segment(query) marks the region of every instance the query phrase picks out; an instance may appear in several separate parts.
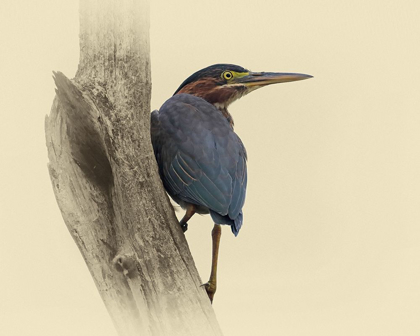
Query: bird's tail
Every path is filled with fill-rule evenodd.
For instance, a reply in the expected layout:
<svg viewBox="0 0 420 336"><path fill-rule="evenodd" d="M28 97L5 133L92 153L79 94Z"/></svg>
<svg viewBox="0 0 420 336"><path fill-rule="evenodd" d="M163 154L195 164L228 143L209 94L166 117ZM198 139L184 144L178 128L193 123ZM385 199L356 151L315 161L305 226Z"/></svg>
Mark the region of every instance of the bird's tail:
<svg viewBox="0 0 420 336"><path fill-rule="evenodd" d="M243 215L242 210L235 219L231 219L228 215L223 216L214 211L210 210L210 214L215 224L230 225L232 231L235 236L237 236L242 225L243 219Z"/></svg>

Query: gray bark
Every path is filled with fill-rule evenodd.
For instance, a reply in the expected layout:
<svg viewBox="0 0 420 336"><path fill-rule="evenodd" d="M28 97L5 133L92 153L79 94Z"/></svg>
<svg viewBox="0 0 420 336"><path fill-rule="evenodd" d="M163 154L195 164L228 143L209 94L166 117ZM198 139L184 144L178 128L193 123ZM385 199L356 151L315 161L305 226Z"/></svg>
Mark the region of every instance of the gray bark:
<svg viewBox="0 0 420 336"><path fill-rule="evenodd" d="M57 92L50 115L46 117L46 137L49 159L49 170L55 195L64 220L84 259L120 336L145 335L222 335L215 316L195 266L186 241L160 180L150 141L150 93L151 89L149 49L149 5L147 0L80 0L80 63L75 80L69 80L61 73L54 73Z"/></svg>

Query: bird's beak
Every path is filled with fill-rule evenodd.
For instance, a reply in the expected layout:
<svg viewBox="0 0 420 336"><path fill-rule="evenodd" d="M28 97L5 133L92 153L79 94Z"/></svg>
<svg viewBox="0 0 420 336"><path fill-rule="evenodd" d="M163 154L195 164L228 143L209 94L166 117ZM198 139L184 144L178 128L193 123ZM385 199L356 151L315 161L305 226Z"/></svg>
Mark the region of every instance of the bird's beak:
<svg viewBox="0 0 420 336"><path fill-rule="evenodd" d="M237 84L242 84L250 88L252 87L253 89L271 84L287 82L302 80L311 78L314 76L304 74L296 73L286 73L264 72L249 72L249 74L236 80Z"/></svg>

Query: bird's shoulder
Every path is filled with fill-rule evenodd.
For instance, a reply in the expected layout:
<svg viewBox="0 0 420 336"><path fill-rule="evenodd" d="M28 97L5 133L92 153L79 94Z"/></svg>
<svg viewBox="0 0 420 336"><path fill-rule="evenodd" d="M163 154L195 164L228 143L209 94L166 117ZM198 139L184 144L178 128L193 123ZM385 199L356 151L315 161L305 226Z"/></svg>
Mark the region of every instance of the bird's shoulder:
<svg viewBox="0 0 420 336"><path fill-rule="evenodd" d="M188 126L192 122L208 123L210 122L215 126L224 128L226 127L230 127L226 119L215 106L203 99L189 94L178 94L168 99L162 106L157 115L161 121L168 121L174 124L175 127L180 126L179 122L182 122Z"/></svg>
<svg viewBox="0 0 420 336"><path fill-rule="evenodd" d="M166 101L162 106L160 110L152 112L152 136L157 135L166 142L167 148L179 149L186 153L193 155L197 159L203 155L207 155L206 159L211 159L211 153L217 151L218 155L234 156L239 155L246 157L246 150L240 138L233 130L227 119L223 115L216 107L199 97L187 94L177 94Z"/></svg>

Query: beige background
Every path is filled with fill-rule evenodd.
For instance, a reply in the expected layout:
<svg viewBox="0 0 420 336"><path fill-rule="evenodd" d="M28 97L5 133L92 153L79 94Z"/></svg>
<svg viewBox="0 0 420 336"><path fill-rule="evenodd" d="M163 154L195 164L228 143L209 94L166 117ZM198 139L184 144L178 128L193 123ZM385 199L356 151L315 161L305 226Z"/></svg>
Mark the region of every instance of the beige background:
<svg viewBox="0 0 420 336"><path fill-rule="evenodd" d="M306 81L272 86L253 93L233 105L230 109L249 154L249 187L245 210L245 223L237 239L226 229L222 236L219 289L213 305L225 335L323 335L405 335L420 335L420 129L420 1L336 1L194 1L153 1L151 19L153 91L152 107L157 109L189 74L205 66L221 62L235 63L256 71L284 71L308 73L316 77ZM78 61L78 2L65 0L2 0L0 6L0 109L0 266L0 335L116 336L113 327L81 257L65 227L55 201L46 168L47 159L43 129L44 115L49 112L54 94L51 70L59 70L71 77L75 74ZM191 222L187 237L202 278L207 280L210 263L210 218L197 216Z"/></svg>

